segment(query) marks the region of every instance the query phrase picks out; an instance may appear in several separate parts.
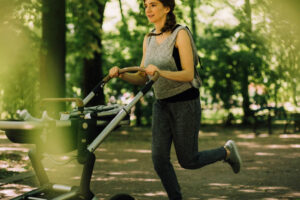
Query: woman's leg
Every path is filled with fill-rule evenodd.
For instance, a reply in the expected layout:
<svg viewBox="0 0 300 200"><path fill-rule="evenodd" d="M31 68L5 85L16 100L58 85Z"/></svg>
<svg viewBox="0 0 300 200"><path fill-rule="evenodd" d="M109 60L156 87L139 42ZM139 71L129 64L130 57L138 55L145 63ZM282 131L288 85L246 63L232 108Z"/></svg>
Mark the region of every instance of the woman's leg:
<svg viewBox="0 0 300 200"><path fill-rule="evenodd" d="M174 118L174 122L173 139L175 148L179 163L183 168L190 169L196 169L215 162L217 161L224 160L226 156L226 151L224 147L198 152L198 134L200 126L201 112L200 99L196 99L194 100L180 102L169 104L171 110Z"/></svg>
<svg viewBox="0 0 300 200"><path fill-rule="evenodd" d="M170 152L172 141L172 135L170 127L171 123L170 118L170 113L167 107L164 103L155 102L153 106L152 141L152 158L155 170L160 178L163 185L168 195L170 200L180 200L182 199L181 195L180 188L174 169L170 161Z"/></svg>

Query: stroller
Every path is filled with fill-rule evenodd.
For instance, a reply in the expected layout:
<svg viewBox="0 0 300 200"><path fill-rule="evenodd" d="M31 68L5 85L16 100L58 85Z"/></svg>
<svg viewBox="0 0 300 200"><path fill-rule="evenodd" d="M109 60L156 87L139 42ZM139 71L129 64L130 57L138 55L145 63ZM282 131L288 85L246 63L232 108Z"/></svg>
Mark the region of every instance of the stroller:
<svg viewBox="0 0 300 200"><path fill-rule="evenodd" d="M66 114L62 114L59 120L55 120L49 117L44 113L41 119L32 117L26 110L22 111L19 115L25 120L19 121L0 121L0 129L4 131L9 140L15 143L22 143L35 144L35 148L31 149L28 154L39 183L40 187L12 199L14 200L63 200L67 199L72 200L78 199L89 200L95 200L97 199L90 189L90 184L95 160L95 156L94 152L111 132L118 126L129 123L129 113L131 109L151 88L154 83L158 78L160 74L156 73L136 95L132 101L126 106L114 105L106 106L84 107L100 90L111 78L107 76L82 100L78 98L49 98L42 100L46 102L76 102L77 108ZM77 162L83 166L80 182L79 186L72 186L50 183L44 167L41 161L45 154L60 154L69 152L77 150ZM119 73L141 71L145 71L139 67L129 67L120 69ZM113 197L114 200L130 200L134 198L126 194L120 194ZM60 148L53 148L52 143L54 143Z"/></svg>

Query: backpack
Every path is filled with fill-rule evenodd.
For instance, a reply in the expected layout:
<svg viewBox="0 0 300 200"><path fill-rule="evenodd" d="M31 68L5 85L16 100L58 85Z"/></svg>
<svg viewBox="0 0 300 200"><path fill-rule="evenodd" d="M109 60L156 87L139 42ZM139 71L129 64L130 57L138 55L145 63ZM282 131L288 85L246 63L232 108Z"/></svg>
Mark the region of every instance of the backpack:
<svg viewBox="0 0 300 200"><path fill-rule="evenodd" d="M194 78L191 82L191 84L193 87L199 89L202 84L202 82L199 74L197 68L198 64L199 65L201 70L202 66L201 61L199 54L198 56L197 51L192 35L192 34L190 30L186 25L185 28L187 30L188 30L192 44L192 47L194 56L197 56L198 63L194 64ZM180 63L180 57L178 51L177 53L176 50L178 48L174 48L173 52L173 56L176 63L177 68L180 72L181 69L182 71ZM172 31L172 32L181 25L180 24L176 24ZM179 59L179 60L177 59L176 58L176 53ZM175 53L174 51L175 49Z"/></svg>

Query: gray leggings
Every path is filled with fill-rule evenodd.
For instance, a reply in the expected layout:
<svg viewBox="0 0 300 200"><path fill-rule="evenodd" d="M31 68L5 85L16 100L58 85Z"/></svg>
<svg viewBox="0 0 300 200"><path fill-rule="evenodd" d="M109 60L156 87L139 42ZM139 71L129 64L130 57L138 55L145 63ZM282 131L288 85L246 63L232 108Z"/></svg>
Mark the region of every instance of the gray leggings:
<svg viewBox="0 0 300 200"><path fill-rule="evenodd" d="M172 103L163 102L158 100L153 104L152 143L152 158L155 170L160 178L165 189L168 195L170 200L181 200L182 196L180 191L180 187L173 167L170 161L170 152L172 141L174 144L179 164L186 169L197 169L220 160L224 160L226 153L224 147L222 147L215 149L198 152L198 133L200 126L201 110L199 97L197 99Z"/></svg>

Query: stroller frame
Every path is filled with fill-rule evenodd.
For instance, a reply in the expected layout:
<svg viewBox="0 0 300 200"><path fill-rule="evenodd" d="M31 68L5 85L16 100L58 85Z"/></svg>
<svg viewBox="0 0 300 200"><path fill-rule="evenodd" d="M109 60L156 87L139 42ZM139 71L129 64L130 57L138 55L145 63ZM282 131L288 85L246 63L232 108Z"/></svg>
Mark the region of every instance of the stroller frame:
<svg viewBox="0 0 300 200"><path fill-rule="evenodd" d="M80 114L78 118L65 121L58 120L46 122L24 122L20 123L12 122L0 122L0 129L9 130L17 130L28 129L29 124L31 129L43 128L51 126L58 127L69 127L74 128L71 130L77 130L77 162L83 165L83 168L79 186L70 186L50 183L44 167L42 163L43 151L38 142L36 144L36 148L31 149L28 154L34 170L40 184L40 186L36 189L14 198L11 200L23 200L27 199L38 200L45 200L49 199L56 200L74 199L93 200L97 199L90 189L90 184L96 157L94 152L104 140L120 123L129 113L131 109L151 88L160 75L156 72L152 79L148 81L144 87L138 92L130 103L122 108L118 113L95 138L89 136L95 134L97 125L103 125L103 122L96 119L85 119L84 113L83 113L85 105L95 96L99 93L100 89L111 79L108 75L94 88L84 100L76 98L52 98L44 99L44 101L60 102L65 101L75 101L77 105ZM144 69L139 67L129 67L118 70L121 73L139 71L144 71ZM11 141L16 142L11 135L6 134ZM49 193L51 193L50 197L48 197Z"/></svg>

